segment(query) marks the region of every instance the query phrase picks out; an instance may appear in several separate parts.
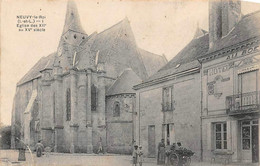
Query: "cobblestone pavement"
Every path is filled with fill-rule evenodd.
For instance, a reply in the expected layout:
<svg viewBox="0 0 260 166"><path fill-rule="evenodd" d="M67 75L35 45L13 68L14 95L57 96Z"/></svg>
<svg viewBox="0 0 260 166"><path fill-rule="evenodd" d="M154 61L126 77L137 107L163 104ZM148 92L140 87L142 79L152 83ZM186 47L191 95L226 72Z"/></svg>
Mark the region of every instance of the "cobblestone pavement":
<svg viewBox="0 0 260 166"><path fill-rule="evenodd" d="M16 161L18 160L18 151L12 150L0 150L0 165L3 166L132 166L131 161L131 156L124 155L104 154L106 155L84 154L73 154L55 153L51 153L48 157L45 155L39 158L37 158L34 152L32 155L28 152L26 152L26 161L20 162ZM212 164L205 162L192 162L191 166L220 166L223 164ZM145 158L144 161L143 166L156 166L156 161L155 159ZM244 164L230 164L226 166L247 166ZM257 166L259 165L254 165L250 164L250 166Z"/></svg>

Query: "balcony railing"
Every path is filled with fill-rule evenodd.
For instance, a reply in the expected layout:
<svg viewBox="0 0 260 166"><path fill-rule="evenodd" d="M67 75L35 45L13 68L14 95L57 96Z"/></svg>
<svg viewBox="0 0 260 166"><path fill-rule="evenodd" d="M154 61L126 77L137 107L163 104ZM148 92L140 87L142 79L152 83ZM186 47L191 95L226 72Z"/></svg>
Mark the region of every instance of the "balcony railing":
<svg viewBox="0 0 260 166"><path fill-rule="evenodd" d="M253 92L245 93L233 95L232 96L228 96L226 97L227 107L227 113L230 114L240 114L256 112L258 110L260 102L260 95L259 91L255 91Z"/></svg>

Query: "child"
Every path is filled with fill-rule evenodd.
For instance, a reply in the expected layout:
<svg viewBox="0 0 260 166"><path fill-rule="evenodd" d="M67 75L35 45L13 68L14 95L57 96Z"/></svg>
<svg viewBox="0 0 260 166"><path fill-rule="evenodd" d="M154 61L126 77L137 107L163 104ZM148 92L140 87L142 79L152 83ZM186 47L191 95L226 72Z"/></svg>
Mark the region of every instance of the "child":
<svg viewBox="0 0 260 166"><path fill-rule="evenodd" d="M136 166L137 166L138 152L138 146L136 145L134 146L133 155L133 165Z"/></svg>
<svg viewBox="0 0 260 166"><path fill-rule="evenodd" d="M142 166L143 156L142 146L140 144L138 152L138 160L139 166Z"/></svg>

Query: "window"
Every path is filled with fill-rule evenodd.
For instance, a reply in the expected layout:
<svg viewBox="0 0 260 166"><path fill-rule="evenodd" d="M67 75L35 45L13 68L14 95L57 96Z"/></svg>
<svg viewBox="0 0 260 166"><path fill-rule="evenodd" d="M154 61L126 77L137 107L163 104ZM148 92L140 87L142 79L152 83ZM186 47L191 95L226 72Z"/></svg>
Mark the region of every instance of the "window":
<svg viewBox="0 0 260 166"><path fill-rule="evenodd" d="M243 73L238 75L239 84L238 88L239 88L238 90L240 94L245 93L251 92L255 92L257 88L257 71L250 71L252 72Z"/></svg>
<svg viewBox="0 0 260 166"><path fill-rule="evenodd" d="M91 109L92 111L96 111L97 105L97 89L95 85L92 85L91 88Z"/></svg>
<svg viewBox="0 0 260 166"><path fill-rule="evenodd" d="M66 120L69 121L71 120L71 92L69 87L66 92Z"/></svg>
<svg viewBox="0 0 260 166"><path fill-rule="evenodd" d="M219 149L219 150L223 149L227 149L227 127L226 123L215 123L214 126L214 131L215 145L215 149Z"/></svg>
<svg viewBox="0 0 260 166"><path fill-rule="evenodd" d="M172 86L170 87L163 88L163 97L162 110L165 111L170 111L174 110L174 106L173 93L173 88Z"/></svg>
<svg viewBox="0 0 260 166"><path fill-rule="evenodd" d="M115 117L119 117L120 115L120 103L119 102L115 102L114 104L113 115Z"/></svg>

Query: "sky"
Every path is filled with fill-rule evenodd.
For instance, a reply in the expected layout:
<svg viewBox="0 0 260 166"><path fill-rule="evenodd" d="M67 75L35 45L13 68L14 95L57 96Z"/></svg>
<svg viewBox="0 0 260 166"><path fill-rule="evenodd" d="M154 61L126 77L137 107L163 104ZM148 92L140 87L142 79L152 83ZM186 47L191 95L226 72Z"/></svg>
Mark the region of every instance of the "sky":
<svg viewBox="0 0 260 166"><path fill-rule="evenodd" d="M146 50L160 55L164 54L168 60L172 59L193 37L196 29L198 26L208 31L208 2L205 0L181 1L171 0L145 0L141 1L133 0L119 1L121 0L106 0L102 1L94 0L76 0L82 26L88 35L96 31L100 32L106 29L122 20L126 17L128 18L138 46ZM62 31L64 23L67 2L64 0L2 0L1 9L1 89L0 108L1 115L0 119L3 124L7 125L11 125L11 114L16 87L16 83L24 76L41 57L46 56L56 51ZM46 16L45 22L46 24L46 32L19 32L17 26L17 15L41 15ZM242 2L242 13L247 14L260 9L260 3Z"/></svg>

